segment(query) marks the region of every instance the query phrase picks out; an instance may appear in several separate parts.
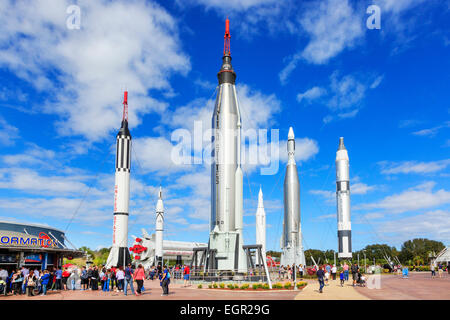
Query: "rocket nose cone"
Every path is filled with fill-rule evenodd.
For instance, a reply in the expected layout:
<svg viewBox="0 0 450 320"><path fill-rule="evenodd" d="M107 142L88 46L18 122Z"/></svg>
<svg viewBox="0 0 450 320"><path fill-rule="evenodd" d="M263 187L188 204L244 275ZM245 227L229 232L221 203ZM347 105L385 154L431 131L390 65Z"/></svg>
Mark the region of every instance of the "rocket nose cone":
<svg viewBox="0 0 450 320"><path fill-rule="evenodd" d="M339 146L338 150L344 150L346 149L344 143L344 138L342 137L341 136L339 142Z"/></svg>
<svg viewBox="0 0 450 320"><path fill-rule="evenodd" d="M294 132L292 127L290 127L289 130L288 136L288 140L293 140L295 139Z"/></svg>

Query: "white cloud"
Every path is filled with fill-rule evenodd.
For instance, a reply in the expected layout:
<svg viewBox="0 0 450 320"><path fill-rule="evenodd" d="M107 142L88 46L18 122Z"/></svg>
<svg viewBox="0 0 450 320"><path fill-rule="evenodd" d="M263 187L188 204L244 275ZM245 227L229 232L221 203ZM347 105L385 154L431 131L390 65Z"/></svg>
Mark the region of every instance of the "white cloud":
<svg viewBox="0 0 450 320"><path fill-rule="evenodd" d="M344 50L353 47L357 42L364 35L363 14L354 10L348 0L329 0L325 1L317 1L310 3L304 8L302 8L302 14L298 22L309 37L309 42L303 50L293 55L289 60L285 68L280 72L279 76L282 83L286 82L289 75L297 66L299 62L303 60L309 63L318 64L324 64Z"/></svg>
<svg viewBox="0 0 450 320"><path fill-rule="evenodd" d="M376 227L381 234L389 234L403 239L404 240L420 237L429 238L441 241L450 241L450 211L446 210L437 210L433 211L429 211L418 215L405 217L400 219L382 222Z"/></svg>
<svg viewBox="0 0 450 320"><path fill-rule="evenodd" d="M140 124L142 116L150 112L163 112L166 108L166 104L156 100L149 95L149 90L154 89L170 93L169 77L174 73L186 74L190 69L190 60L180 49L177 21L158 5L147 1L78 1L81 11L81 30L69 30L66 26L66 8L72 3L68 1L56 1L43 0L21 2L7 1L0 4L0 14L3 18L3 28L0 37L0 66L8 68L18 76L28 81L39 90L46 90L50 99L44 103L44 110L49 113L57 113L60 117L57 126L61 134L74 135L82 135L91 140L96 141L106 137L111 130L119 127L122 110L122 91L126 86L129 91L129 111L130 125L134 127ZM56 82L47 78L47 70L54 70Z"/></svg>
<svg viewBox="0 0 450 320"><path fill-rule="evenodd" d="M424 174L437 172L446 169L450 164L450 159L445 160L425 162L411 161L397 162L388 162L384 161L378 163L382 167L381 174L406 174L413 173Z"/></svg>
<svg viewBox="0 0 450 320"><path fill-rule="evenodd" d="M388 196L377 202L366 204L358 205L356 209L380 209L384 210L388 213L400 213L430 208L450 203L450 191L442 189L433 192L435 186L435 182L427 182L406 190L401 193Z"/></svg>
<svg viewBox="0 0 450 320"><path fill-rule="evenodd" d="M8 123L4 118L0 116L0 144L4 145L5 146L10 146L15 144L15 139L16 141L19 137L19 129L16 127Z"/></svg>
<svg viewBox="0 0 450 320"><path fill-rule="evenodd" d="M303 101L301 100L307 100L307 102L311 102L311 101L316 99L322 96L326 93L326 90L320 87L315 86L308 90L303 93L299 93L297 96L297 100L299 103Z"/></svg>
<svg viewBox="0 0 450 320"><path fill-rule="evenodd" d="M440 125L430 128L424 129L417 131L413 132L413 135L422 136L434 137L441 129L449 128L450 126L450 121L447 121Z"/></svg>
<svg viewBox="0 0 450 320"><path fill-rule="evenodd" d="M370 191L374 190L377 187L375 186L370 186L364 183L358 182L351 185L351 193L354 194L363 195L361 194L366 194Z"/></svg>

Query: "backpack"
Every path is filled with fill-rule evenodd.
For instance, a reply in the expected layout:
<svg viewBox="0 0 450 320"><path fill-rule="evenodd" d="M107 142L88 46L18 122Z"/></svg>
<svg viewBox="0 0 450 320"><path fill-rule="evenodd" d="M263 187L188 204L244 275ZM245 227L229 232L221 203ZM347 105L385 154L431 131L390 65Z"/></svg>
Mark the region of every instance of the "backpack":
<svg viewBox="0 0 450 320"><path fill-rule="evenodd" d="M169 279L170 279L170 276L171 278L170 272L167 272L166 278Z"/></svg>

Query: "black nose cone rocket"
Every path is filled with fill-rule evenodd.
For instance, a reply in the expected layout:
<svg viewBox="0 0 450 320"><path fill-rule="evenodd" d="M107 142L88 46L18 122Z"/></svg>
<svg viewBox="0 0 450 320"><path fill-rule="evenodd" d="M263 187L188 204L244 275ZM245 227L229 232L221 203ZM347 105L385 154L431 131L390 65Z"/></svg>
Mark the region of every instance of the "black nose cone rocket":
<svg viewBox="0 0 450 320"><path fill-rule="evenodd" d="M106 267L119 266L124 266L132 262L128 249L127 241L128 237L128 221L129 209L130 187L131 144L131 135L128 126L128 116L127 91L124 92L124 106L122 124L116 138L116 155L115 178L114 199L113 244L107 260Z"/></svg>

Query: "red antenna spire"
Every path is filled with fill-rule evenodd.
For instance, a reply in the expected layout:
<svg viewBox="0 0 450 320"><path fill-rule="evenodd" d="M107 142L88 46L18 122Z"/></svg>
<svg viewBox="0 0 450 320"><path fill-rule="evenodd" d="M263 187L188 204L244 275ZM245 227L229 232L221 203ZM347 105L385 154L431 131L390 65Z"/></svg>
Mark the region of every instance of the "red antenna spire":
<svg viewBox="0 0 450 320"><path fill-rule="evenodd" d="M123 113L123 121L128 121L128 105L127 100L128 92L126 91L124 91L124 97L123 106L124 106Z"/></svg>
<svg viewBox="0 0 450 320"><path fill-rule="evenodd" d="M225 26L224 45L224 56L231 56L230 43L231 36L230 34L229 25L229 21L228 16L225 22Z"/></svg>

